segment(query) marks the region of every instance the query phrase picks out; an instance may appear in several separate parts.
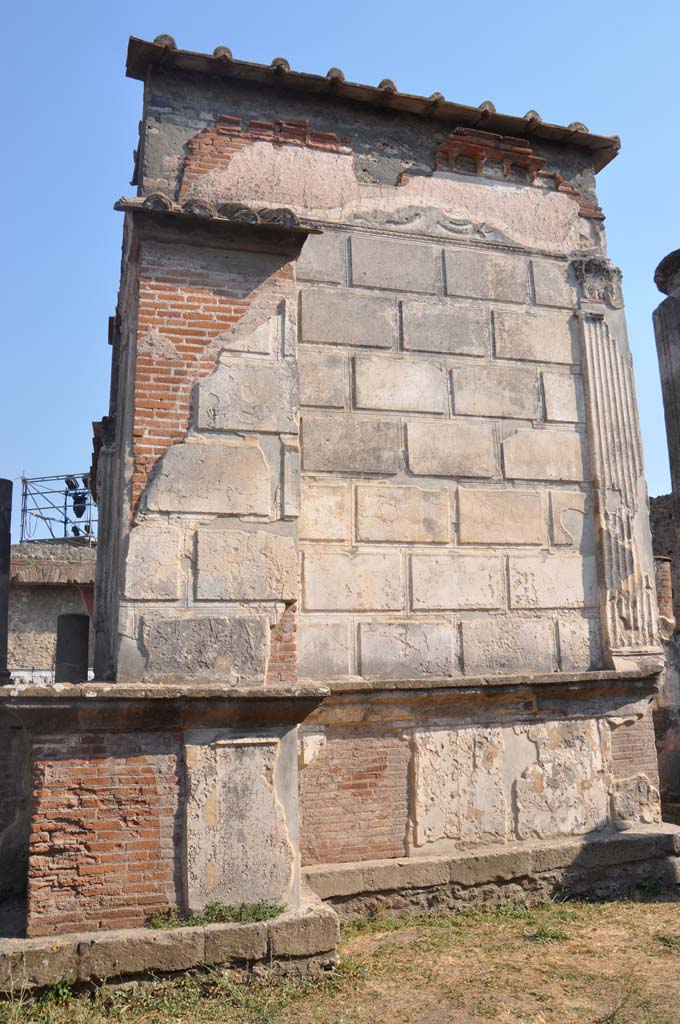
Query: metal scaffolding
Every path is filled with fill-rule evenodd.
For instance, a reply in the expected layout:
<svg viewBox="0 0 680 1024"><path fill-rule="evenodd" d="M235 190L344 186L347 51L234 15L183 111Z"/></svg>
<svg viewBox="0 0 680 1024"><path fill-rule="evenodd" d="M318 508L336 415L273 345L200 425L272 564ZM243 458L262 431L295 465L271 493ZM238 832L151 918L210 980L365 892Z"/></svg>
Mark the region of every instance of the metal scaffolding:
<svg viewBox="0 0 680 1024"><path fill-rule="evenodd" d="M81 538L95 543L97 527L97 509L89 489L89 473L33 478L22 478L21 525L20 536L21 542L49 538Z"/></svg>

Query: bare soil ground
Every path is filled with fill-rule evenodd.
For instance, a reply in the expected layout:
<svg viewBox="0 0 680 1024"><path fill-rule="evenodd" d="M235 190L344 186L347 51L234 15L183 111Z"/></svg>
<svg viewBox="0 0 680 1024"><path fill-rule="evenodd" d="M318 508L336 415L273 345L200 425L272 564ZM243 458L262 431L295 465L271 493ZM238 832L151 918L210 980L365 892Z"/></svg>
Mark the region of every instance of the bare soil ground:
<svg viewBox="0 0 680 1024"><path fill-rule="evenodd" d="M0 1005L0 1021L6 1024L235 1024L427 1024L654 1024L680 1024L680 902L660 899L639 902L625 901L605 904L549 903L528 911L511 905L494 911L434 915L395 921L377 918L344 928L340 965L334 975L315 981L254 981L214 972L123 989L103 988L93 993L72 994L66 985L56 986L38 1002L21 996Z"/></svg>

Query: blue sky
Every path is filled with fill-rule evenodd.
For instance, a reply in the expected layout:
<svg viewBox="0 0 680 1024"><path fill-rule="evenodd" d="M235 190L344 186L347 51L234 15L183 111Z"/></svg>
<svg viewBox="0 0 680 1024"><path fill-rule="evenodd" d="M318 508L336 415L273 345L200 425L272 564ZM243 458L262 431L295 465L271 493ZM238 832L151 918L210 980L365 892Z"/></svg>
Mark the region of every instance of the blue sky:
<svg viewBox="0 0 680 1024"><path fill-rule="evenodd" d="M651 279L656 265L667 252L680 246L680 134L676 109L680 4L675 1L594 0L587 6L486 0L485 5L388 0L230 4L198 0L128 0L51 3L26 0L8 6L4 17L2 190L5 240L0 309L3 390L0 400L0 476L19 477L82 471L89 467L91 422L107 411L109 366L106 323L116 304L122 217L111 209L116 197L134 192L129 183L142 99L142 84L123 77L128 35L152 38L163 31L174 35L180 47L209 52L218 44L229 45L237 58L269 63L275 56L285 56L293 68L324 74L331 65L340 66L350 80L375 84L391 76L400 90L427 95L440 90L448 99L474 105L490 98L500 112L521 115L532 107L552 123L585 122L593 132L622 135L621 155L599 175L599 198L606 213L610 257L622 268L651 495L669 491L668 461L651 312L661 298Z"/></svg>

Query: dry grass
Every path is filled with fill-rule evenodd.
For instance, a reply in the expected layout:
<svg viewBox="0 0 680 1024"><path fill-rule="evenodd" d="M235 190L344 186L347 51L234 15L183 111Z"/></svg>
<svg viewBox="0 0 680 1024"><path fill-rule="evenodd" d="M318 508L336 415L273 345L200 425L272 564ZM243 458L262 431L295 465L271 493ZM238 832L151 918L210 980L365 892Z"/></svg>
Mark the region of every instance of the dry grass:
<svg viewBox="0 0 680 1024"><path fill-rule="evenodd" d="M398 1024L515 1024L680 1024L680 902L660 901L599 904L547 904L531 911L509 906L496 911L433 915L399 921L371 920L344 929L341 964L333 976L312 983L285 979L271 982L243 981L214 972L124 990L105 989L73 997L66 986L58 986L37 1003L20 998L0 1006L0 1021L12 1024L218 1024L378 1024L386 1020Z"/></svg>

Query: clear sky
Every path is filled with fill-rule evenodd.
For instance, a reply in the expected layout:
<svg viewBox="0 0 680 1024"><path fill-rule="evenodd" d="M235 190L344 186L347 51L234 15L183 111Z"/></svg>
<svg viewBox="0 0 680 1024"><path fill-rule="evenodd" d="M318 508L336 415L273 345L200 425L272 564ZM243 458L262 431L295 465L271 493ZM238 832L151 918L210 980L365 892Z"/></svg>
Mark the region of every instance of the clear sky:
<svg viewBox="0 0 680 1024"><path fill-rule="evenodd" d="M623 269L629 331L634 356L650 495L669 491L668 459L651 314L661 297L652 281L655 266L668 251L680 247L680 128L677 85L680 26L679 0L592 0L588 5L491 0L481 3L399 0L368 0L219 3L212 0L64 0L24 0L5 8L1 70L3 105L2 207L5 220L0 311L1 376L0 415L0 475L12 478L84 471L90 466L91 422L107 412L109 365L107 318L115 309L122 222L111 206L118 196L135 192L129 184L142 100L142 84L123 77L128 35L152 39L161 32L172 34L181 48L210 52L219 44L229 45L237 58L267 63L277 56L288 58L292 68L323 74L333 65L342 67L348 80L376 84L384 77L394 78L400 90L426 95L438 90L453 101L476 105L489 98L501 113L522 115L531 107L552 123L585 122L593 133L622 135L621 155L599 175L598 195L606 214L610 258Z"/></svg>

